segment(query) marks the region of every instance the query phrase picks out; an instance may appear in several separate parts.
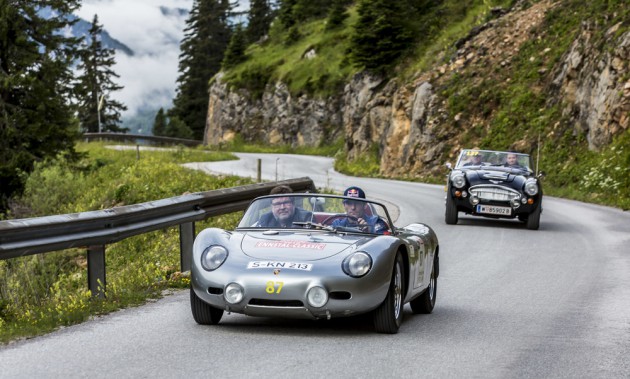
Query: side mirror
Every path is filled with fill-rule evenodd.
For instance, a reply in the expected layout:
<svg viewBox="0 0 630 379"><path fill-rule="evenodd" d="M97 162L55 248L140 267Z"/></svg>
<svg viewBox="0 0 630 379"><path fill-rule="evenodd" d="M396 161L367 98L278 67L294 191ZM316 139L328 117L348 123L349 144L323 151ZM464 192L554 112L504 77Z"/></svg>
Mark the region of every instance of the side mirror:
<svg viewBox="0 0 630 379"><path fill-rule="evenodd" d="M544 178L546 174L545 173L544 171L540 171L537 176L540 179Z"/></svg>
<svg viewBox="0 0 630 379"><path fill-rule="evenodd" d="M450 162L448 162L445 164L448 169L451 170L452 170L452 166Z"/></svg>

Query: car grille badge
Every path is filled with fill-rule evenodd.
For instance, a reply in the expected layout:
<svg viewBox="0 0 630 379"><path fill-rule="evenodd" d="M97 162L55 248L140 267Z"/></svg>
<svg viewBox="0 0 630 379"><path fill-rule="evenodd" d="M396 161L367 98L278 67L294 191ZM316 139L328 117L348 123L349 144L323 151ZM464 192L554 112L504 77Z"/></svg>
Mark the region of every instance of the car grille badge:
<svg viewBox="0 0 630 379"><path fill-rule="evenodd" d="M279 269L274 269L273 274L277 276L278 275L280 274L281 270Z"/></svg>
<svg viewBox="0 0 630 379"><path fill-rule="evenodd" d="M491 183L496 184L502 183L502 181L500 180L490 180Z"/></svg>

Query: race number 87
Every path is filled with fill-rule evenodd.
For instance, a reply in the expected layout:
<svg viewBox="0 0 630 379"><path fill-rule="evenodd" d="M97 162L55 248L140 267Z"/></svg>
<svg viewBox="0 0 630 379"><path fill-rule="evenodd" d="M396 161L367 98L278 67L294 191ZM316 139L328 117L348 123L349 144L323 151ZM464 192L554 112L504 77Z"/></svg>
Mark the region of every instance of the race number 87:
<svg viewBox="0 0 630 379"><path fill-rule="evenodd" d="M266 292L270 294L276 293L276 295L280 293L283 286L284 282L280 282L268 281L266 284Z"/></svg>

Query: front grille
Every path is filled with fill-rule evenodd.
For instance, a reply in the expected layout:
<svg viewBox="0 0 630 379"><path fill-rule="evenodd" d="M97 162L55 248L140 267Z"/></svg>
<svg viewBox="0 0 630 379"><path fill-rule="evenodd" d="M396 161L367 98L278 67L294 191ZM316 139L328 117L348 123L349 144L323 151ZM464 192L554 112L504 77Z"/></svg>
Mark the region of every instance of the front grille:
<svg viewBox="0 0 630 379"><path fill-rule="evenodd" d="M471 187L469 191L471 194L477 197L481 200L496 201L509 201L516 198L517 200L521 195L517 192L503 188L497 187Z"/></svg>
<svg viewBox="0 0 630 379"><path fill-rule="evenodd" d="M250 300L249 305L265 306L280 307L303 307L304 305L302 301L296 300L277 300L259 299L255 298Z"/></svg>

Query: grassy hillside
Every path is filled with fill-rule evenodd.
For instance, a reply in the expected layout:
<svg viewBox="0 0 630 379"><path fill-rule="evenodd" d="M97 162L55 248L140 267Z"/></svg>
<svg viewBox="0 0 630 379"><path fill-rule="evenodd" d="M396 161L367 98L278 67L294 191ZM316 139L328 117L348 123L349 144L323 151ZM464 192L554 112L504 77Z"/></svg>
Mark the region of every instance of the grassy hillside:
<svg viewBox="0 0 630 379"><path fill-rule="evenodd" d="M430 78L440 98L436 101L447 116L442 122L440 136L446 144L441 154L442 162L449 161L460 147L478 147L498 150L513 149L537 155L540 140L540 168L546 172L545 189L548 194L611 205L630 209L630 130L620 130L611 144L598 151L589 150L586 133L576 124L552 83L573 43L587 27L590 34L590 41L600 54L615 48L615 38L630 30L630 10L626 0L494 1L447 1L427 3L423 13L409 20L415 35L413 46L402 55L387 75L410 87L417 77ZM297 39L276 22L265 43L249 46L247 61L226 73L225 79L232 87L248 89L256 97L260 97L266 83L281 80L288 84L292 93L323 97L338 93L350 77L363 69L350 64L350 41L357 18L356 5L351 5L343 27L331 31L325 28L325 20L313 20L300 26ZM440 70L458 59L464 42L472 38L493 19L500 24L506 12L516 9L526 10L545 3L545 19L533 29L520 34L530 20L515 21L514 28L505 38L521 39L515 51L501 51L501 40L490 46L484 59L456 71ZM359 156L356 163L341 159L336 166L339 171L360 175L378 175L379 151L376 147ZM443 175L435 169L404 179L443 182ZM316 53L316 57L304 58L313 48ZM626 62L626 73L622 80L630 79L629 69ZM615 25L614 35L605 34ZM336 156L346 157L342 149ZM508 60L497 59L508 55Z"/></svg>
<svg viewBox="0 0 630 379"><path fill-rule="evenodd" d="M180 257L178 228L175 227L130 238L107 246L106 258L107 276L107 299L92 299L87 287L86 250L76 249L0 261L0 343L47 332L62 326L81 322L93 316L144 302L148 299L159 297L167 288L183 288L189 285L189 279L179 272ZM169 152L142 152L138 160L135 150L121 151L106 149L100 143L78 144L78 150L87 154L81 162L71 164L62 158L40 164L29 178L26 192L21 203L32 212L29 216L71 213L139 203L181 195L188 192L198 192L249 184L252 180L229 176L215 177L179 166L179 163L233 159L229 153L215 153L199 150L181 149ZM196 225L200 228L211 226L233 228L239 220L240 212L212 218Z"/></svg>

